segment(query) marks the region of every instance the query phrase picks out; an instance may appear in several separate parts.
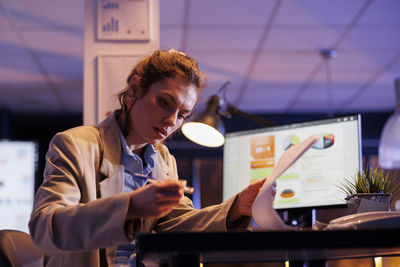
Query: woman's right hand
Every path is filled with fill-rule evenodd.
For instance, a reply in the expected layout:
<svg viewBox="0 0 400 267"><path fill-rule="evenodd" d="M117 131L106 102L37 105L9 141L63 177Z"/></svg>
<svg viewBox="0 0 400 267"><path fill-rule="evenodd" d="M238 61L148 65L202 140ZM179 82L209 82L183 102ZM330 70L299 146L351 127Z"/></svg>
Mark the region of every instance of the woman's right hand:
<svg viewBox="0 0 400 267"><path fill-rule="evenodd" d="M179 203L179 201L183 196L183 189L186 184L186 181L177 181L171 180L159 181L155 181L151 180L151 182L145 186L133 191L130 200L128 212L128 217L139 218L159 218L164 216L168 214L172 209L175 206Z"/></svg>

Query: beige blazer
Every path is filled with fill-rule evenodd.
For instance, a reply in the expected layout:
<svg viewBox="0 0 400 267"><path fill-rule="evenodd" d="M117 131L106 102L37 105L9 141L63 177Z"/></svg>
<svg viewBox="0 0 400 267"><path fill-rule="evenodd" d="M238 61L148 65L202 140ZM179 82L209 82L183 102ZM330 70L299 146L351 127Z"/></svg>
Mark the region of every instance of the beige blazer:
<svg viewBox="0 0 400 267"><path fill-rule="evenodd" d="M226 217L234 198L218 205L199 210L193 209L190 199L185 197L177 207L169 214L163 218L155 220L134 220L126 217L131 192L123 193L123 181L124 173L123 158L116 115L116 111L105 120L97 126L81 126L56 134L51 141L46 157L46 164L43 183L37 191L29 225L30 232L36 246L45 252L48 256L47 266L113 266L116 246L128 242L135 237L135 233L139 232L186 231L226 231ZM175 159L164 145L157 145L157 157L152 175L158 179L178 179Z"/></svg>

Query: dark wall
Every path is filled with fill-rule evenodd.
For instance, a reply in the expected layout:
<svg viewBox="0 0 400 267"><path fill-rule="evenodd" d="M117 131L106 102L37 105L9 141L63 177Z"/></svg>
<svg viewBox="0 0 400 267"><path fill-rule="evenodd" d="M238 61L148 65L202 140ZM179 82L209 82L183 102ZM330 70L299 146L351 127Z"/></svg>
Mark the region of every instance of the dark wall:
<svg viewBox="0 0 400 267"><path fill-rule="evenodd" d="M1 134L0 139L21 140L32 140L37 142L38 144L39 157L38 164L37 178L35 182L35 191L42 182L43 178L42 178L45 162L45 156L51 139L56 133L82 124L82 114L13 114L6 111L2 111L0 116Z"/></svg>
<svg viewBox="0 0 400 267"><path fill-rule="evenodd" d="M392 113L388 112L382 112L380 113L361 113L362 139L362 145L363 143L362 151L364 156L368 157L371 155L377 155L380 135L384 125L387 120ZM222 148L212 149L202 147L192 144L183 145L181 144L179 148L169 147L176 157L220 157L223 155ZM315 120L324 119L329 118L324 114L299 113L295 114L271 114L267 115L263 114L255 114L275 123L279 125ZM223 118L226 130L226 132L231 132L259 128L260 126L241 117L237 116L234 116L229 119ZM188 141L179 134L175 139L181 141ZM335 117L357 114L355 113L350 113L346 114L336 114ZM197 153L191 153L186 150L195 150Z"/></svg>
<svg viewBox="0 0 400 267"><path fill-rule="evenodd" d="M44 169L45 157L51 137L58 132L77 126L82 125L82 114L14 114L4 110L0 111L0 138L23 140L36 140L39 145L39 155L38 178L36 182L36 188L42 181L42 174ZM182 144L178 148L172 144L170 150L180 162L186 162L180 171L183 177L187 177L191 185L191 180L191 163L197 158L219 158L223 156L222 148L210 149L204 148L193 144L187 141L178 143ZM377 154L377 148L379 143L379 139L384 123L392 113L362 113L363 154L367 156ZM272 114L268 115L260 114L256 114L276 123L277 125L326 118L326 114ZM227 132L258 128L259 126L242 118L234 115L231 119L224 119ZM179 141L186 140L179 134L173 138ZM340 116L349 114L337 114Z"/></svg>

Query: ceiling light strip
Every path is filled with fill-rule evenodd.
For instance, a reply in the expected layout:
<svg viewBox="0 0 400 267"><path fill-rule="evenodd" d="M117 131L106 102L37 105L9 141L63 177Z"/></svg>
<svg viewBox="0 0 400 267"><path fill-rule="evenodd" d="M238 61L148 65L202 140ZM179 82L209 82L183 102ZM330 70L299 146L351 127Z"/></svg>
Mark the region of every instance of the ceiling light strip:
<svg viewBox="0 0 400 267"><path fill-rule="evenodd" d="M337 49L338 47L345 38L354 27L361 18L366 12L374 0L367 0L367 1L361 8L354 17L349 24L345 27L344 31L340 34L336 41L333 43L332 48L333 49Z"/></svg>
<svg viewBox="0 0 400 267"><path fill-rule="evenodd" d="M243 100L243 97L245 89L246 89L250 79L250 77L260 56L263 47L266 42L272 26L278 13L278 11L280 7L282 1L281 0L277 0L272 10L265 27L263 32L259 40L255 49L252 57L245 73L245 75L239 88L238 93L235 99L235 100L231 102L235 104L233 105L239 105L240 101Z"/></svg>
<svg viewBox="0 0 400 267"><path fill-rule="evenodd" d="M183 17L182 28L182 32L181 45L180 50L186 52L188 44L188 37L189 25L188 27L189 21L190 3L191 0L186 0L185 2L184 0Z"/></svg>
<svg viewBox="0 0 400 267"><path fill-rule="evenodd" d="M0 0L0 6L3 5L3 9L9 22L11 27L17 35L19 40L22 44L25 50L32 60L38 69L39 72L42 76L45 82L49 87L54 94L57 101L59 105L64 111L68 111L68 108L61 95L58 88L52 81L49 74L45 69L43 65L38 58L25 39L17 24L8 7L6 7L4 2Z"/></svg>
<svg viewBox="0 0 400 267"><path fill-rule="evenodd" d="M366 92L368 88L370 88L375 81L383 74L388 70L396 63L400 60L400 52L398 52L395 56L390 59L384 66L375 73L372 76L367 82L360 86L356 92L346 100L339 104L337 107L341 109L348 107L358 99Z"/></svg>
<svg viewBox="0 0 400 267"><path fill-rule="evenodd" d="M314 79L319 72L323 65L323 59L318 61L316 66L312 69L310 74L306 80L300 86L297 91L289 102L285 110L285 113L290 113L298 102L305 91ZM336 40L333 44L332 49L336 49L349 33L350 31L356 24L359 20L365 13L370 6L373 0L367 0L365 3L353 18Z"/></svg>

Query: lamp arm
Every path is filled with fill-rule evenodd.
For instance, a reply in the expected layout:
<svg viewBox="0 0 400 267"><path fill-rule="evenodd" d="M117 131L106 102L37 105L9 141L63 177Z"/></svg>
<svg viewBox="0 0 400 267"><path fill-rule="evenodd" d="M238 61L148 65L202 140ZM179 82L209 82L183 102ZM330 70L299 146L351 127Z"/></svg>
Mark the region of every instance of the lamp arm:
<svg viewBox="0 0 400 267"><path fill-rule="evenodd" d="M232 105L228 103L227 106L227 113L230 114L236 114L259 125L264 127L275 126L276 124L259 116L254 115L240 110Z"/></svg>

